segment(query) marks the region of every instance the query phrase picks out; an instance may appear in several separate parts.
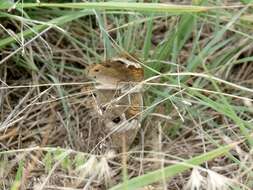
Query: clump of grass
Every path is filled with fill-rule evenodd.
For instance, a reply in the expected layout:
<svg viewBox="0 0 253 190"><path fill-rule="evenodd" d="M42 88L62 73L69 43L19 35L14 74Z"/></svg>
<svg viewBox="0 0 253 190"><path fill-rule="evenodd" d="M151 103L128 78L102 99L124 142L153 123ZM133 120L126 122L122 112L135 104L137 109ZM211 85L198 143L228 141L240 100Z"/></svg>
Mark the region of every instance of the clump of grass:
<svg viewBox="0 0 253 190"><path fill-rule="evenodd" d="M196 189L228 189L228 185L235 189L250 189L252 185L252 143L252 59L251 14L252 4L246 1L238 2L206 1L192 1L187 4L170 6L166 4L126 2L54 3L19 2L15 5L10 1L0 2L0 36L0 83L0 143L1 153L0 168L1 186L7 189L17 189L25 186L37 189L71 187L69 188L134 189L143 187L171 189L181 188ZM93 113L88 107L90 99L88 90L83 91L82 87L89 84L83 71L87 65L98 62L122 53L132 53L137 54L145 70L144 93L145 105L143 113L144 117L140 134L127 154L127 166L121 165L121 153L112 153L103 132ZM28 179L35 179L36 175L40 182L28 183ZM122 171L127 171L127 176L122 177ZM3 168L6 162L10 167ZM206 176L201 174L206 171Z"/></svg>

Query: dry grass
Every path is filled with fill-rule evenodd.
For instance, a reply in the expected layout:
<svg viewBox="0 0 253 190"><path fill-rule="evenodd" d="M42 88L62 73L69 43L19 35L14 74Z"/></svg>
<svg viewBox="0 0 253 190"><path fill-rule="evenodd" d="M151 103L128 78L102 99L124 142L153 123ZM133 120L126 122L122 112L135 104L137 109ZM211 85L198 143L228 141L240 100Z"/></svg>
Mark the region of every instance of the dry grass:
<svg viewBox="0 0 253 190"><path fill-rule="evenodd" d="M88 88L92 83L86 77L83 71L87 65L101 61L105 55L110 54L123 44L139 55L144 55L142 47L148 27L147 22L149 18L139 16L146 21L140 24L132 18L107 16L99 13L99 17L87 16L68 23L60 29L54 26L40 34L23 48L17 42L0 49L1 61L0 72L0 189L69 189L108 189L122 181L122 152L114 149L102 125L96 112L89 105L94 99ZM196 55L205 55L201 50L207 47L207 42L215 37L217 28L224 26L233 19L238 10L227 12L229 19L219 20L220 24L212 25L215 20L212 15L207 14L199 18L199 27L193 28L192 33L176 56L159 57L156 48L168 37L167 32L180 22L179 16L168 17L159 15L154 19L151 39L151 47L148 52L148 58L142 62L158 72L151 77L148 69L144 95L145 105L144 119L138 135L127 154L127 171L129 179L210 151L222 145L236 142L247 139L240 126L245 124L248 134L252 134L253 97L250 91L253 87L252 39L244 37L251 34L248 28L241 27L240 23L233 22L234 26L224 33L220 43L230 40L227 44L209 52L194 69L190 71L189 64L197 62L191 50L197 48ZM225 182L239 185L243 189L253 189L252 170L252 147L249 141L244 141L227 154L205 163L191 171L181 173L167 181L164 180L146 187L144 189L191 189L194 185L196 189L216 189L222 189ZM0 24L5 30L0 31L1 39L22 31L19 20L9 18L0 20ZM36 20L41 17L41 21L56 17L62 10L57 9L55 15L51 12L48 17L39 12L36 17L31 9L29 13ZM105 35L101 30L101 19L109 35L116 43L111 43L112 52L108 48ZM178 76L167 76L159 74L168 72L178 74L191 72L195 75L182 76L180 83ZM135 39L127 44L123 39L122 34ZM159 59L161 60L158 68L153 63ZM210 80L203 79L200 75L210 76ZM227 1L227 6L234 2ZM9 14L20 14L14 11ZM140 42L132 43L139 38ZM223 80L231 85L223 84ZM218 81L211 77L218 77ZM235 52L230 50L238 48ZM156 78L151 81L149 77ZM199 95L196 89L200 89ZM232 118L234 111L236 116Z"/></svg>

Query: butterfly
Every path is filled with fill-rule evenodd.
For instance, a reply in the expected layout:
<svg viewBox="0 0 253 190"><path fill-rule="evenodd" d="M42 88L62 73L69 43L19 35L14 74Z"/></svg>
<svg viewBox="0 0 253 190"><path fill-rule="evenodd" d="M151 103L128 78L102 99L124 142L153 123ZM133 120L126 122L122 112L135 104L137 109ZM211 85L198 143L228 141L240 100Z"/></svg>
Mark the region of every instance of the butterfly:
<svg viewBox="0 0 253 190"><path fill-rule="evenodd" d="M101 116L105 127L114 132L112 135L112 139L114 140L115 144L120 144L121 142L120 134L126 134L128 143L129 145L133 141L137 133L140 126L141 119L141 115L143 104L143 98L140 89L134 90L136 91L131 91L132 85L136 84L137 86L144 78L144 71L142 67L137 60L131 57L117 57L105 61L99 64L91 64L86 70L87 77L91 79L98 84L94 87L97 89L96 93L96 101L98 112Z"/></svg>

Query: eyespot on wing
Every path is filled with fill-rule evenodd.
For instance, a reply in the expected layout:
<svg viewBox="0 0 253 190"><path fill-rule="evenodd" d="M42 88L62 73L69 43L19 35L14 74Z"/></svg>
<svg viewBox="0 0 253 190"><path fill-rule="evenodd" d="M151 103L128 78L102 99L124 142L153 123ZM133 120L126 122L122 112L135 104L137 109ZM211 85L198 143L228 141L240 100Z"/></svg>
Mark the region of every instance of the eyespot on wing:
<svg viewBox="0 0 253 190"><path fill-rule="evenodd" d="M93 65L89 65L86 70L86 73L87 77L96 78L96 76L101 70L101 65L97 64L91 64Z"/></svg>

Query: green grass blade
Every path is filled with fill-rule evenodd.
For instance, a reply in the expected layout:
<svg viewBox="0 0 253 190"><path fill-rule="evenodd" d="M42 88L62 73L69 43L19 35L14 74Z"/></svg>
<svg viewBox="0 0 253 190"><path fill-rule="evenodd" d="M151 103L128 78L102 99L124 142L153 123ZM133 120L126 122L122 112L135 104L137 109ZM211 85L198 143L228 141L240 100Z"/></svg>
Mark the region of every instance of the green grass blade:
<svg viewBox="0 0 253 190"><path fill-rule="evenodd" d="M112 57L114 53L113 54L113 50L111 42L109 37L109 33L106 30L104 19L105 19L104 14L103 16L99 13L95 11L94 12L96 16L97 20L97 21L99 25L100 31L102 35L103 39L104 47L106 53L106 57Z"/></svg>
<svg viewBox="0 0 253 190"><path fill-rule="evenodd" d="M128 181L128 190L134 190L141 187L160 181L164 179L164 177L166 178L170 178L178 174L191 168L195 165L199 165L205 162L213 159L225 154L231 149L235 146L235 144L232 144L225 146L216 149L207 153L202 154L186 161L181 163L172 165L164 168L165 169L160 169L138 177L136 177ZM124 188L123 184L119 184L111 188L110 190L120 190Z"/></svg>
<svg viewBox="0 0 253 190"><path fill-rule="evenodd" d="M137 3L115 2L86 2L84 3L23 3L23 5L22 6L19 2L16 7L31 8L48 7L47 8L51 7L52 8L58 7L59 8L83 9L107 10L118 10L146 12L153 13L178 13L176 14L185 13L192 13L203 12L212 9L211 7L183 5L178 6L176 5L165 4L159 3ZM8 9L11 7L10 4L3 4L0 8L1 9Z"/></svg>
<svg viewBox="0 0 253 190"><path fill-rule="evenodd" d="M22 179L24 167L24 162L22 159L19 163L16 175L15 180L12 185L11 188L11 190L19 190L21 186Z"/></svg>
<svg viewBox="0 0 253 190"><path fill-rule="evenodd" d="M150 50L152 45L151 40L152 36L153 24L153 15L152 15L150 20L147 21L147 29L144 43L143 50L143 55L145 61L148 57L149 51Z"/></svg>

